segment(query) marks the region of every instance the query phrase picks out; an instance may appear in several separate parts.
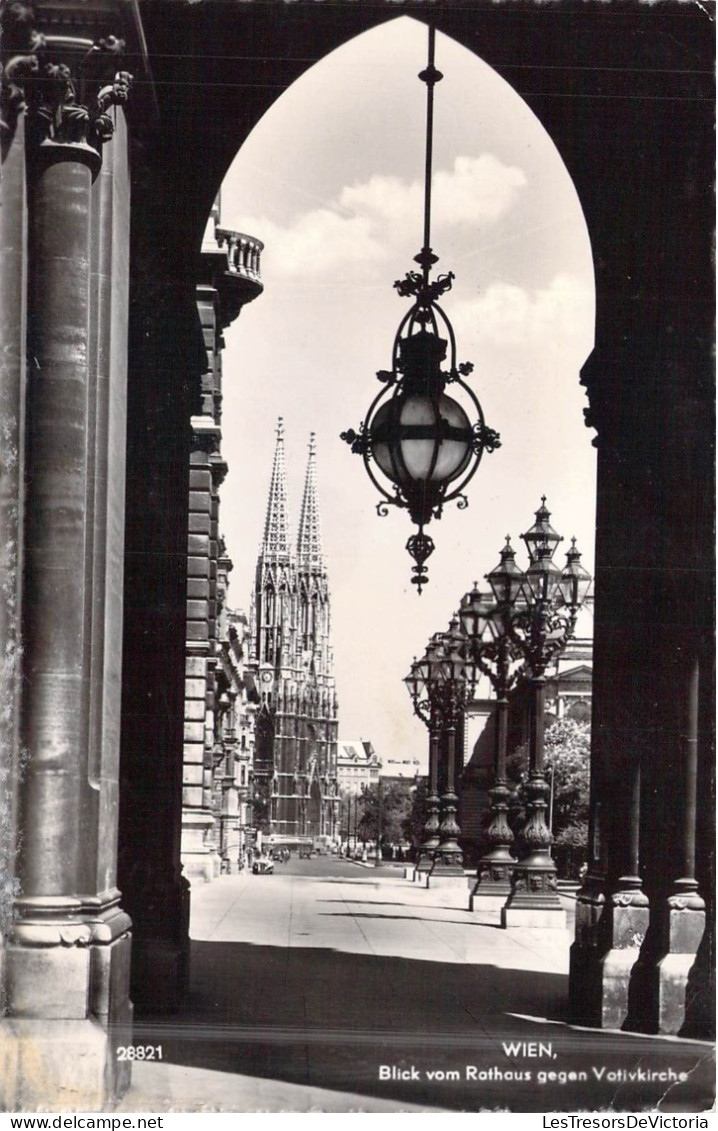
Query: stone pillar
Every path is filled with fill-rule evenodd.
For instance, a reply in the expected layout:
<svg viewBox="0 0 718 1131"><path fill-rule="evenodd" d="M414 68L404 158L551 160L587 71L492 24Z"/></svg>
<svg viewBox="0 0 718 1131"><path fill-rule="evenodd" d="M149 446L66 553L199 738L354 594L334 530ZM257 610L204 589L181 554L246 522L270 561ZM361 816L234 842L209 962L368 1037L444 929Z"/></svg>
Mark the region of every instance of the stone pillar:
<svg viewBox="0 0 718 1131"><path fill-rule="evenodd" d="M688 979L705 929L705 903L698 889L698 883L695 877L698 750L699 663L697 652L687 649L678 690L679 712L683 717L677 760L680 766L682 811L679 871L666 902L663 920L662 954L657 962L657 1028L659 1032L672 1034L680 1031L685 1021Z"/></svg>
<svg viewBox="0 0 718 1131"><path fill-rule="evenodd" d="M635 610L641 609L640 588L647 578L628 568L632 548L623 544L605 546L599 537L596 565L596 622L592 716L591 793L588 872L577 898L575 939L571 948L569 986L570 1020L580 1024L619 1029L625 1026L630 1012L631 981L650 922L649 900L644 890L640 852L642 763L647 761L651 777L649 728L651 711L656 709L647 691L656 684L646 635L640 652L636 645L636 622ZM608 514L626 492L623 506L632 506L619 455L599 449L599 480L597 526L600 533L608 527ZM615 563L611 570L603 565L610 553ZM611 598L617 610L608 618ZM633 622L629 610L634 601Z"/></svg>
<svg viewBox="0 0 718 1131"><path fill-rule="evenodd" d="M21 675L21 648L20 629L23 544L26 356L26 312L27 235L24 116L16 120L3 105L0 199L0 382L0 702L4 706L0 714L0 920L0 932L4 938L11 924L14 889L17 791L20 765L19 718ZM0 948L0 1017L5 1011L5 973L4 950Z"/></svg>
<svg viewBox="0 0 718 1131"><path fill-rule="evenodd" d="M657 770L665 784L655 799L655 822L660 831L664 856L660 874L656 865L654 843L646 843L644 847L649 881L652 885L651 920L642 951L633 973L629 1017L630 1028L676 1035L685 1023L690 977L705 929L706 910L696 877L696 844L699 712L699 641L696 636L676 631L671 637L672 652L667 654L665 687L672 695L673 718L663 720L660 744L656 743Z"/></svg>
<svg viewBox="0 0 718 1131"><path fill-rule="evenodd" d="M27 317L28 359L25 525L19 526L22 491L18 491L17 529L23 536L21 762L18 784L18 832L15 856L15 912L6 947L7 1015L2 1072L5 1108L83 1110L100 1106L129 1085L128 1066L117 1065L116 1046L130 1041L131 1007L129 999L130 919L120 907L115 875L117 815L117 734L104 724L119 717L119 685L105 679L106 618L119 624L122 592L115 586L122 557L122 436L113 447L109 440L110 403L114 400L114 422L124 423L124 331L127 315L126 245L129 231L127 150L122 111L116 107L126 100L130 77L122 74L98 93L96 106L77 105L73 72L88 43L48 36L42 45L36 77L27 83ZM15 265L19 327L23 327L23 277L17 256L10 256L6 270ZM100 176L102 144L117 132L106 176ZM21 183L17 167L10 158L9 204ZM18 428L22 422L22 391L16 390ZM108 485L111 472L119 477L119 488Z"/></svg>

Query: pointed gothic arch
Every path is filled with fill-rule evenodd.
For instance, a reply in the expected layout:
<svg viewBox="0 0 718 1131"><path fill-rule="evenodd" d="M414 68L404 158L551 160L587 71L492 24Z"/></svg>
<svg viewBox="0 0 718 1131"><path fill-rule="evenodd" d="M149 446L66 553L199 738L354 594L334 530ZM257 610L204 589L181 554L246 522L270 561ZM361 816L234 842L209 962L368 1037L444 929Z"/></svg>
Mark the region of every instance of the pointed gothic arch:
<svg viewBox="0 0 718 1131"><path fill-rule="evenodd" d="M619 889L629 851L626 830L638 819L646 842L643 877L664 921L668 862L681 856L679 827L649 788L640 819L632 809L630 779L638 758L650 776L668 782L675 776L671 754L679 740L673 709L659 719L645 694L659 671L686 703L691 683L685 671L665 659L676 654L676 625L680 625L680 655L709 663L710 581L713 556L709 497L696 498L693 486L712 443L702 434L706 408L712 404L710 368L712 270L707 252L712 207L695 182L697 154L707 150L710 124L700 93L707 46L700 15L670 4L649 12L623 10L608 20L600 3L546 14L530 3L507 6L479 3L472 10L442 5L431 12L438 28L479 55L519 93L553 139L577 191L589 231L596 271L596 345L580 377L588 393L588 418L598 432L599 489L597 527L593 843L602 867L595 891ZM277 93L252 84L250 61L242 91L222 85L224 62L204 59L208 81L200 102L186 107L171 51L200 55L216 35L230 45L241 35L243 57L251 61L259 44L278 38L294 43L292 58L282 61L281 90L315 61L359 33L395 16L391 4L337 5L307 23L304 5L275 6L245 22L232 5L214 5L211 31L199 5L185 22L167 24L162 2L145 13L152 47L162 54L162 91L177 97L175 124L162 139L159 162L146 162L147 182L139 191L137 244L151 248L168 242L189 260L213 197L236 150ZM587 949L575 947L575 1016L606 1025L626 1008L625 987L609 1008L600 1003L605 987L584 994L579 985L592 980L597 927L595 894L589 892L585 904ZM170 208L161 208L169 168L184 171L190 205L177 226ZM668 826L675 830L672 846L660 861L649 848ZM689 594L677 581L676 558L699 580ZM654 1025L659 994L655 987L645 998ZM209 156L200 170L186 156L197 151ZM425 20L422 4L407 3L403 10ZM708 763L702 754L698 779L707 787ZM710 702L710 680L702 680L701 702ZM706 814L698 812L699 835L707 834ZM712 890L709 873L701 872L702 889ZM710 706L702 706L700 719L710 718ZM661 943L650 938L655 960Z"/></svg>
<svg viewBox="0 0 718 1131"><path fill-rule="evenodd" d="M3 641L17 661L4 673L5 745L17 770L2 849L20 887L3 974L11 1012L42 1046L69 1017L83 1034L95 1075L49 1058L42 1096L22 1066L10 1082L9 1109L81 1093L87 1110L128 1086L114 1050L129 1032L130 949L137 1004L171 1009L182 1003L187 981L187 890L180 871L180 849L188 520L183 498L205 354L194 288L202 229L230 159L273 99L317 58L397 12L391 0L238 4L226 0L63 3L38 0L33 9L9 4L2 50L27 61L37 49L33 18L50 54L79 67L90 43L123 35L137 92L127 104L125 80L84 84L88 115L67 115L69 87L48 114L42 90L22 90L30 68L4 70L3 206L0 218L4 359L2 394L18 459L2 481L4 552ZM506 4L432 5L436 27L477 53L513 85L553 138L581 199L594 253L597 299L595 348L582 373L597 437L599 471L595 626L592 869L580 899L571 975L573 1017L593 1025L704 1032L712 928L705 933L685 990L703 915L700 892L712 899L712 811L695 800L711 796L710 732L713 713L713 494L696 486L712 482L713 347L712 178L705 171L713 129L713 41L702 5ZM90 325L103 349L83 352L83 396L72 397L58 344L69 329L87 347ZM28 334L41 363L28 390L34 444L23 445ZM71 528L54 523L60 502L54 468L68 472L73 504ZM682 915L681 988L674 994L665 956ZM44 165L26 123L43 115L54 160ZM70 260L108 270L109 288L65 271ZM63 614L46 563L65 568ZM67 687L61 718L53 709L52 683ZM121 692L115 644L124 620ZM427 18L422 0L407 0L402 9ZM636 963L626 963L625 938L634 940ZM127 492L123 495L125 426L127 430ZM70 255L70 238L88 254Z"/></svg>

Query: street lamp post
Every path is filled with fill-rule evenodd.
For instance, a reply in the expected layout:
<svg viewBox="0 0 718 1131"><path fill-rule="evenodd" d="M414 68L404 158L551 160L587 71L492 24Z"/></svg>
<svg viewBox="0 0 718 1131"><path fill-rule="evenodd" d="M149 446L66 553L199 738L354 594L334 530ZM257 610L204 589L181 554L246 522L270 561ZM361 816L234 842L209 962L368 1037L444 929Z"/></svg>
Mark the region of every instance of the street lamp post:
<svg viewBox="0 0 718 1131"><path fill-rule="evenodd" d="M381 843L383 832L383 791L382 780L380 776L377 786L377 835L376 844L375 867L379 867L382 863L381 856Z"/></svg>
<svg viewBox="0 0 718 1131"><path fill-rule="evenodd" d="M432 795L438 802L438 768L442 736L445 740L446 756L444 790L440 800L440 823L437 831L427 825L424 831L438 837L438 846L431 848L433 858L429 882L434 886L444 880L464 879L463 855L458 842L460 830L456 817L458 801L455 782L456 764L456 736L458 724L465 711L474 681L474 668L468 656L466 638L460 627L458 618L454 618L446 632L435 637L426 653L423 666L415 664L406 680L416 712L429 727L431 743L430 758L436 768L430 784Z"/></svg>
<svg viewBox="0 0 718 1131"><path fill-rule="evenodd" d="M552 835L546 823L547 799L549 788L544 771L545 674L548 664L563 648L573 632L578 611L583 603L592 579L581 563L574 539L563 571L552 561L557 545L562 539L551 526L544 496L533 527L523 537L531 560L522 586L523 599L508 622L508 632L523 659L528 674L531 702L529 726L529 770L526 786L526 822L521 836L527 852L514 867L510 894L502 913L502 926L522 925L535 926L551 925L562 910L556 888L556 870L551 854Z"/></svg>
<svg viewBox="0 0 718 1131"><path fill-rule="evenodd" d="M476 881L470 902L471 910L503 904L511 889L511 879L514 863L511 848L514 837L508 822L508 812L511 793L506 771L509 694L521 671L516 666L519 651L509 632L511 619L523 598L524 575L515 562L515 554L507 537L498 565L487 577L493 594L480 593L477 586L463 598L459 615L470 644L473 662L489 679L496 695L493 783L489 794L491 806L491 822L486 832L489 848L479 861Z"/></svg>
<svg viewBox="0 0 718 1131"><path fill-rule="evenodd" d="M416 871L420 875L429 873L433 865L434 855L440 844L439 834L440 822L439 818L440 800L438 793L438 772L441 725L437 699L429 695L432 678L433 666L436 661L436 636L429 645L421 660L414 660L409 675L404 679L410 694L415 714L426 724L429 735L429 777L427 801L428 816L423 830L424 838L420 847Z"/></svg>

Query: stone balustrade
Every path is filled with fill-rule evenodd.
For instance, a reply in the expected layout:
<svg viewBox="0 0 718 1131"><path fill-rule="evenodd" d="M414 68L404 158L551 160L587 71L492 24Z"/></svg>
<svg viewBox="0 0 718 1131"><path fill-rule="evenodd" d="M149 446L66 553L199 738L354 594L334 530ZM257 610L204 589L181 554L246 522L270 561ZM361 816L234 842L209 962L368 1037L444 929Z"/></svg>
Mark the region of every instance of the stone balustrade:
<svg viewBox="0 0 718 1131"><path fill-rule="evenodd" d="M220 247L226 246L227 252L228 272L254 282L261 287L261 253L264 247L263 242L253 237L239 232L217 228L214 234Z"/></svg>

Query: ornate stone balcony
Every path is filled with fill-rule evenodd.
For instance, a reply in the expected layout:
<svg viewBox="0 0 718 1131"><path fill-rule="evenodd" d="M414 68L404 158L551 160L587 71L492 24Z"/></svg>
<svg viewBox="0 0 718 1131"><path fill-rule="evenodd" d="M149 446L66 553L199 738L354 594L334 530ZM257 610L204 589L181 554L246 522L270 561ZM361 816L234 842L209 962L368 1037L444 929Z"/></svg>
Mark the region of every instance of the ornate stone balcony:
<svg viewBox="0 0 718 1131"><path fill-rule="evenodd" d="M262 241L246 234L219 227L215 217L213 230L202 244L198 289L198 296L202 295L204 288L209 288L210 292L216 291L219 297L219 319L222 330L235 320L243 306L257 298L263 291L260 269L261 255L264 246Z"/></svg>
<svg viewBox="0 0 718 1131"><path fill-rule="evenodd" d="M263 290L260 268L263 245L262 241L250 235L217 227L215 231L215 237L218 245L226 255L220 289L223 312L227 314L227 323L232 321L238 314L242 306L258 297Z"/></svg>

